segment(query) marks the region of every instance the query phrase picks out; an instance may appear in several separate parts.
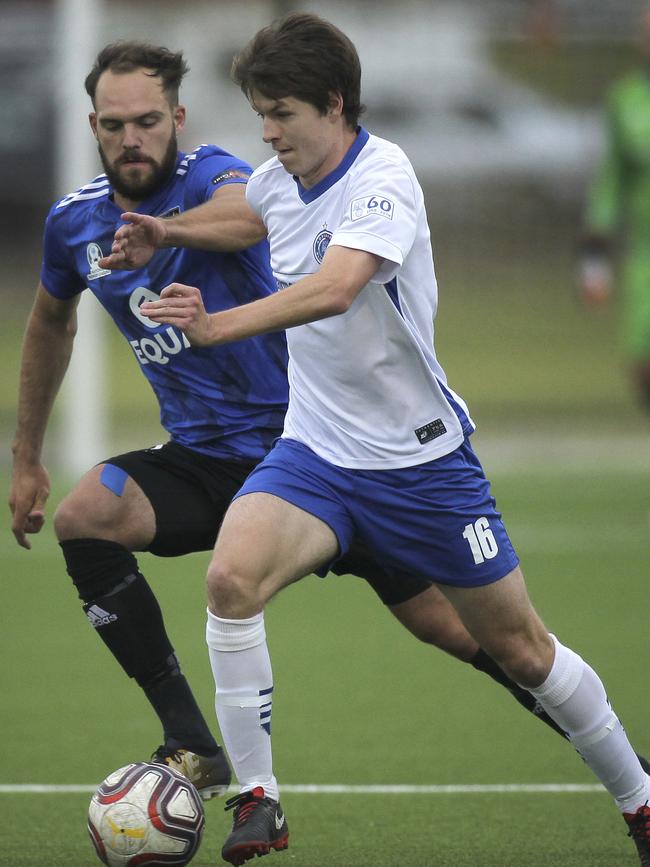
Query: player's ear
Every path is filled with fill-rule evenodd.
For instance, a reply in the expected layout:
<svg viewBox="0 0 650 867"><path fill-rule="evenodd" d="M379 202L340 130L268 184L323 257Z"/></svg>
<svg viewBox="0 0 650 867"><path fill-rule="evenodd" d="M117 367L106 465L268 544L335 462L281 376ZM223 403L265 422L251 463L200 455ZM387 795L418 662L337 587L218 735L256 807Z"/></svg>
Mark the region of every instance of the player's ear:
<svg viewBox="0 0 650 867"><path fill-rule="evenodd" d="M90 126L94 136L97 138L97 116L95 112L90 112L88 117Z"/></svg>
<svg viewBox="0 0 650 867"><path fill-rule="evenodd" d="M342 95L337 92L330 92L329 96L327 113L330 118L335 121L342 116L344 107Z"/></svg>
<svg viewBox="0 0 650 867"><path fill-rule="evenodd" d="M181 131L184 128L186 120L186 110L185 106L181 105L174 106L173 115L175 128L177 133Z"/></svg>

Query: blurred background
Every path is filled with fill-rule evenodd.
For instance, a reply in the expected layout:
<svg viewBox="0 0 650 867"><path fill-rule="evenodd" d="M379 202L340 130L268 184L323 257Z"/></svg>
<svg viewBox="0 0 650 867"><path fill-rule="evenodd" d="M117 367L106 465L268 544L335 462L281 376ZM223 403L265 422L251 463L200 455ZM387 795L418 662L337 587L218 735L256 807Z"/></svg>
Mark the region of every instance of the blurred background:
<svg viewBox="0 0 650 867"><path fill-rule="evenodd" d="M440 290L437 349L452 386L466 398L478 424L477 440L495 461L549 462L568 467L576 460L650 465L648 418L636 405L620 350L618 305L586 312L576 299L576 256L586 189L603 150L603 98L611 82L636 64L640 0L437 0L294 2L187 0L183 5L165 0L4 0L0 4L0 97L4 115L0 130L0 183L2 282L0 417L1 460L6 468L13 431L21 336L39 274L42 223L52 200L87 182L100 168L86 119L90 107L82 83L99 46L120 38L144 38L185 52L191 68L181 93L190 118L181 143L185 150L212 141L257 165L268 156L257 119L228 75L232 57L259 27L291 9L313 10L339 25L357 44L363 67L364 124L372 131L398 142L411 157L426 194ZM83 372L71 375L50 427L46 456L51 468L75 472L115 450L140 447L163 439L153 397L137 372L132 353L102 311L93 310L85 345L74 354ZM74 439L84 430L83 450Z"/></svg>

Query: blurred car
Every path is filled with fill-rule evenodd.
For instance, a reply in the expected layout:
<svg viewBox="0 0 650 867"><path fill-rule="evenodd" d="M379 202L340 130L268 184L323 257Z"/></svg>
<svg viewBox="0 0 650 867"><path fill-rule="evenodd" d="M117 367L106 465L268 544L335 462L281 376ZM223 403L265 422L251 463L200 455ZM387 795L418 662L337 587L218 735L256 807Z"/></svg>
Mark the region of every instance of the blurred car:
<svg viewBox="0 0 650 867"><path fill-rule="evenodd" d="M417 26L401 5L387 7L382 17L363 17L363 7L349 7L349 21L339 22L357 43L364 67L363 96L368 107L367 122L372 131L400 144L409 156L422 180L467 181L505 177L538 181L558 195L566 195L574 186L579 187L602 151L604 137L601 113L597 110L580 110L559 105L501 73L489 57L487 37L489 31L480 6L417 3ZM389 31L395 50L386 56L386 40L380 37Z"/></svg>

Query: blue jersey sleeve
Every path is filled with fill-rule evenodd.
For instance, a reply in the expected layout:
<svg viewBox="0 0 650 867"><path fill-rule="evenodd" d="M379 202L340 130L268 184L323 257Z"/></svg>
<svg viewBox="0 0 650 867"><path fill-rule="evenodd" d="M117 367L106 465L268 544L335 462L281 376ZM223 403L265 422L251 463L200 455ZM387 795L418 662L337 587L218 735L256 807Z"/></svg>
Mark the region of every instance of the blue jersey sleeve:
<svg viewBox="0 0 650 867"><path fill-rule="evenodd" d="M43 256L40 279L46 290L52 295L60 299L68 299L74 297L85 289L85 283L80 276L75 266L73 251L64 234L64 220L63 215L57 212L60 202L51 208L45 223L43 247Z"/></svg>
<svg viewBox="0 0 650 867"><path fill-rule="evenodd" d="M186 210L201 204L209 200L217 189L227 184L240 183L246 184L253 170L250 165L238 158L216 148L210 148L207 153L201 153L205 149L201 146L188 159L188 174L184 199L184 205Z"/></svg>

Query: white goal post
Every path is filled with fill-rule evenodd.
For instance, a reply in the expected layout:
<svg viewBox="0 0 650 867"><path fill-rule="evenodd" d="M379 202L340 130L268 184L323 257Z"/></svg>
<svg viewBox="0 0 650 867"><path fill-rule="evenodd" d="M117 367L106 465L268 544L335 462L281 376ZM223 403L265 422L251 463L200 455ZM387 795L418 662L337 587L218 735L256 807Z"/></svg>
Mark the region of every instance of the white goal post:
<svg viewBox="0 0 650 867"><path fill-rule="evenodd" d="M103 0L57 0L57 29L55 65L56 83L54 90L56 101L56 196L62 196L78 188L98 173L97 152L88 124L89 100L83 86L84 79L91 67L99 47ZM86 290L82 295L78 311L79 326L72 357L62 390L62 419L58 452L63 469L76 477L107 455L109 439L106 388L105 314L92 294Z"/></svg>

